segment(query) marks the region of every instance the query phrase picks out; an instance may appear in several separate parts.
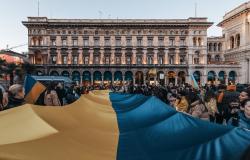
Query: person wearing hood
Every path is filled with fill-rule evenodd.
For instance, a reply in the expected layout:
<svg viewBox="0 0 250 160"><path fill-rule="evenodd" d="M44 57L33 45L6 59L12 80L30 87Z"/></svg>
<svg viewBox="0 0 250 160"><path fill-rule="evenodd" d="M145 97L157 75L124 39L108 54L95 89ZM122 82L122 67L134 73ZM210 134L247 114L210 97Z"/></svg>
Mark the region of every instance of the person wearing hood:
<svg viewBox="0 0 250 160"><path fill-rule="evenodd" d="M10 85L8 96L8 105L3 109L8 109L20 106L24 104L24 97L25 95L23 86L19 84L15 84L11 86Z"/></svg>

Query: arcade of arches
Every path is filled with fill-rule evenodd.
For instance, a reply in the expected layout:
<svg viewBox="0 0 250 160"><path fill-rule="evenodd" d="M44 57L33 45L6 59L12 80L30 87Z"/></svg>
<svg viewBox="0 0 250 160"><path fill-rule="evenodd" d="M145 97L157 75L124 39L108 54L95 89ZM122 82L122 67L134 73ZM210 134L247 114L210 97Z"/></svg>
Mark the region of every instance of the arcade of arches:
<svg viewBox="0 0 250 160"><path fill-rule="evenodd" d="M188 83L189 78L185 71L155 71L132 71L96 71L92 72L88 71L82 71L84 72L77 71L69 72L65 70L60 72L54 70L49 72L51 76L63 76L71 78L74 81L80 83L84 85L93 84L114 84L119 85L125 82L132 82L139 85L148 84L159 84L164 85L172 83L173 84L181 84ZM223 84L232 83L237 83L237 73L234 71L227 72L223 71L216 72L214 71L207 71L207 77L206 82L214 84L223 83ZM193 74L194 77L199 84L202 83L202 77L203 75L201 71L194 71ZM37 74L42 76L42 71L38 71Z"/></svg>

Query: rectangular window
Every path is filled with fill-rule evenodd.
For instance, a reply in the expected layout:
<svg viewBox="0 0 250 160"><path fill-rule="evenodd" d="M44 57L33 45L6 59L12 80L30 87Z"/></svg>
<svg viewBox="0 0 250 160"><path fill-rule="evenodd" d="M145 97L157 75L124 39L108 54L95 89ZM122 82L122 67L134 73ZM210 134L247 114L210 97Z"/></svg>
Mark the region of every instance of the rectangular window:
<svg viewBox="0 0 250 160"><path fill-rule="evenodd" d="M128 46L132 46L131 41L131 39L126 39L126 45Z"/></svg>
<svg viewBox="0 0 250 160"><path fill-rule="evenodd" d="M95 56L94 58L94 62L95 64L99 64L99 56Z"/></svg>
<svg viewBox="0 0 250 160"><path fill-rule="evenodd" d="M152 56L148 56L147 59L148 64L153 64L153 57Z"/></svg>
<svg viewBox="0 0 250 160"><path fill-rule="evenodd" d="M67 63L68 57L67 56L63 56L63 64L69 64Z"/></svg>
<svg viewBox="0 0 250 160"><path fill-rule="evenodd" d="M54 46L56 46L56 40L54 39L51 40L51 45Z"/></svg>
<svg viewBox="0 0 250 160"><path fill-rule="evenodd" d="M185 46L185 39L181 39L180 42L180 46Z"/></svg>
<svg viewBox="0 0 250 160"><path fill-rule="evenodd" d="M89 57L87 56L85 57L84 58L84 64L89 64Z"/></svg>
<svg viewBox="0 0 250 160"><path fill-rule="evenodd" d="M194 64L199 64L199 59L200 58L196 57L194 59Z"/></svg>
<svg viewBox="0 0 250 160"><path fill-rule="evenodd" d="M78 56L73 56L73 64L78 64Z"/></svg>
<svg viewBox="0 0 250 160"><path fill-rule="evenodd" d="M138 65L142 64L142 56L137 56L137 64L140 64Z"/></svg>
<svg viewBox="0 0 250 160"><path fill-rule="evenodd" d="M164 64L164 61L162 60L164 60L163 57L164 56L159 56L158 59L158 64Z"/></svg>
<svg viewBox="0 0 250 160"><path fill-rule="evenodd" d="M99 46L99 39L95 39L94 41L94 45L97 46Z"/></svg>
<svg viewBox="0 0 250 160"><path fill-rule="evenodd" d="M52 57L52 64L56 64L57 62L57 56L55 55L53 56Z"/></svg>
<svg viewBox="0 0 250 160"><path fill-rule="evenodd" d="M116 46L121 46L121 39L116 39Z"/></svg>
<svg viewBox="0 0 250 160"><path fill-rule="evenodd" d="M175 39L174 38L170 38L169 40L169 44L170 46L174 46L175 44Z"/></svg>
<svg viewBox="0 0 250 160"><path fill-rule="evenodd" d="M153 39L148 39L148 46L151 47L153 46Z"/></svg>
<svg viewBox="0 0 250 160"><path fill-rule="evenodd" d="M87 47L89 46L89 40L88 39L84 39L84 46Z"/></svg>
<svg viewBox="0 0 250 160"><path fill-rule="evenodd" d="M181 56L180 57L180 64L186 64L185 56L186 57L185 55Z"/></svg>
<svg viewBox="0 0 250 160"><path fill-rule="evenodd" d="M160 46L164 46L164 42L163 39L159 39L158 42L159 47Z"/></svg>
<svg viewBox="0 0 250 160"><path fill-rule="evenodd" d="M65 39L62 40L62 45L65 46L67 46L67 40Z"/></svg>
<svg viewBox="0 0 250 160"><path fill-rule="evenodd" d="M107 56L105 58L105 64L110 64L110 58L111 57Z"/></svg>
<svg viewBox="0 0 250 160"><path fill-rule="evenodd" d="M105 46L110 46L110 39L105 39Z"/></svg>
<svg viewBox="0 0 250 160"><path fill-rule="evenodd" d="M142 46L142 39L137 39L137 46L140 46L138 47Z"/></svg>
<svg viewBox="0 0 250 160"><path fill-rule="evenodd" d="M116 58L116 64L121 64L121 58L122 57L118 56Z"/></svg>
<svg viewBox="0 0 250 160"><path fill-rule="evenodd" d="M170 55L169 60L169 64L174 64L174 55Z"/></svg>
<svg viewBox="0 0 250 160"><path fill-rule="evenodd" d="M73 42L73 46L78 46L78 40L74 39Z"/></svg>
<svg viewBox="0 0 250 160"><path fill-rule="evenodd" d="M128 56L126 58L126 64L131 64L131 58L132 57Z"/></svg>

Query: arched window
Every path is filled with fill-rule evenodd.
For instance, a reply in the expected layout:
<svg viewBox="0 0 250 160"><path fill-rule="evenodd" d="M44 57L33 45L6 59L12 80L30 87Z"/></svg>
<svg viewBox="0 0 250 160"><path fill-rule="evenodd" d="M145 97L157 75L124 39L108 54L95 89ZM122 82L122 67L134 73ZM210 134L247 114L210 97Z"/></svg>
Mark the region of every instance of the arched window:
<svg viewBox="0 0 250 160"><path fill-rule="evenodd" d="M236 37L236 47L240 47L240 34L237 34Z"/></svg>
<svg viewBox="0 0 250 160"><path fill-rule="evenodd" d="M214 52L218 51L217 50L217 45L218 44L214 43Z"/></svg>
<svg viewBox="0 0 250 160"><path fill-rule="evenodd" d="M201 38L198 38L198 46L202 46L202 42Z"/></svg>
<svg viewBox="0 0 250 160"><path fill-rule="evenodd" d="M211 55L207 55L207 63L210 64L211 62Z"/></svg>
<svg viewBox="0 0 250 160"><path fill-rule="evenodd" d="M196 44L197 40L195 36L193 39L193 45L196 46L197 46L197 42Z"/></svg>
<svg viewBox="0 0 250 160"><path fill-rule="evenodd" d="M199 64L200 63L200 59L199 58L200 52L198 51L196 51L194 57L194 64Z"/></svg>
<svg viewBox="0 0 250 160"><path fill-rule="evenodd" d="M232 35L230 38L230 49L233 49L234 47L234 37Z"/></svg>
<svg viewBox="0 0 250 160"><path fill-rule="evenodd" d="M209 52L212 52L212 43L209 43Z"/></svg>
<svg viewBox="0 0 250 160"><path fill-rule="evenodd" d="M219 43L218 46L218 51L220 52L222 49L222 43Z"/></svg>

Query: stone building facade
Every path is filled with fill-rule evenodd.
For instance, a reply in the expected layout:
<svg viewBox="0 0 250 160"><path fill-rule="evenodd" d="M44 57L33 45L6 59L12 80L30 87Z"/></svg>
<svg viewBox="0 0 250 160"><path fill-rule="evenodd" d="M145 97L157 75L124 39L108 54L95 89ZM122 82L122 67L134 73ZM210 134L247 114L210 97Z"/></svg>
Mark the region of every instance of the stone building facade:
<svg viewBox="0 0 250 160"><path fill-rule="evenodd" d="M241 77L240 79L240 83L250 83L250 72L249 68L250 48L250 2L246 2L227 13L225 15L223 18L223 21L218 24L218 26L222 27L223 31L224 45L225 45L224 56L226 61L234 61L238 63L239 63L241 68L239 73Z"/></svg>
<svg viewBox="0 0 250 160"><path fill-rule="evenodd" d="M46 17L28 17L27 21L22 22L27 27L28 31L29 56L31 63L37 65L37 75L59 75L71 77L75 81L85 84L116 83L120 83L123 81L132 81L136 84L155 83L167 84L171 83L178 84L189 82L191 74L197 79L197 81L204 84L208 81L215 82L221 79L219 75L223 71L223 79L227 84L228 80L236 82L238 81L239 76L230 79L226 77L231 72L237 73L239 69L239 65L212 63L208 63L207 38L207 30L213 23L207 21L207 18L169 19L49 19ZM217 51L220 56L220 61L224 60L222 51ZM218 37L219 47L224 47L223 42L221 45ZM215 59L216 55L212 53L211 57ZM216 42L218 40L212 39Z"/></svg>

